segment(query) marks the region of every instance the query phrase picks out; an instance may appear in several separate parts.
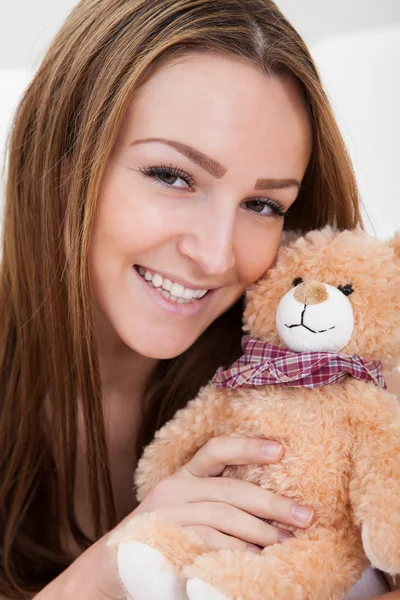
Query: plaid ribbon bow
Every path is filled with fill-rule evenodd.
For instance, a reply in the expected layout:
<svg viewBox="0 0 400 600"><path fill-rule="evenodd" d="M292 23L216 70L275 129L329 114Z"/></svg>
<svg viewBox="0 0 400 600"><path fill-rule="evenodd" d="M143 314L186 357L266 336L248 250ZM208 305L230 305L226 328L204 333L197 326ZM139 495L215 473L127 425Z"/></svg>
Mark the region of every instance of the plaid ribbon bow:
<svg viewBox="0 0 400 600"><path fill-rule="evenodd" d="M304 387L315 388L338 381L350 375L358 379L368 381L372 380L378 387L387 388L382 372L382 365L380 361L366 360L357 355L347 355L334 352L296 352L257 340L249 336L243 336L242 341L243 355L228 370L223 367L218 369L211 383L217 387L229 389L276 384L294 387Z"/></svg>

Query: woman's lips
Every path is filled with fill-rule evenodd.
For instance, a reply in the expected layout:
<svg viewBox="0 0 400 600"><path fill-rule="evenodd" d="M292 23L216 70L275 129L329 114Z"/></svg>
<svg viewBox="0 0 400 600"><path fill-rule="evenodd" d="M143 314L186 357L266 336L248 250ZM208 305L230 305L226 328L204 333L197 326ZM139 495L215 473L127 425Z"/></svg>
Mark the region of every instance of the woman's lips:
<svg viewBox="0 0 400 600"><path fill-rule="evenodd" d="M193 316L199 312L209 302L216 292L218 288L209 290L206 295L201 298L193 300L187 303L179 303L164 297L157 287L156 288L147 282L138 272L134 265L133 272L140 283L144 291L153 302L160 308L169 314L182 317L188 317Z"/></svg>
<svg viewBox="0 0 400 600"><path fill-rule="evenodd" d="M171 275L167 273L159 271L155 271L155 270L139 264L135 264L134 266L136 270L142 269L145 271L147 271L154 276L157 272L163 279L167 279L174 283L178 284L185 288L193 290L206 290L215 289L215 286L211 287L206 285L200 286L202 285L196 285L192 284L181 278L179 276Z"/></svg>

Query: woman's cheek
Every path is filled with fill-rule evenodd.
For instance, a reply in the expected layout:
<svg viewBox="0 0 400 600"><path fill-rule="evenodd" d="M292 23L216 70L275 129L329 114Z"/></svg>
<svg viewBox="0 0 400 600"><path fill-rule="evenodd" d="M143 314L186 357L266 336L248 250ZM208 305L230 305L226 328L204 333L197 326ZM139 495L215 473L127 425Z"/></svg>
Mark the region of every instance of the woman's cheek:
<svg viewBox="0 0 400 600"><path fill-rule="evenodd" d="M283 227L283 220L270 218L264 222L248 223L243 224L239 233L237 240L235 256L237 268L240 278L244 285L250 285L259 279L270 267L273 263L280 243Z"/></svg>
<svg viewBox="0 0 400 600"><path fill-rule="evenodd" d="M157 243L161 243L167 232L168 218L154 197L142 186L136 185L135 189L130 189L120 183L114 186L111 182L109 187L99 196L98 211L95 224L95 229L98 233L98 240L124 254L130 254L145 251L151 248Z"/></svg>

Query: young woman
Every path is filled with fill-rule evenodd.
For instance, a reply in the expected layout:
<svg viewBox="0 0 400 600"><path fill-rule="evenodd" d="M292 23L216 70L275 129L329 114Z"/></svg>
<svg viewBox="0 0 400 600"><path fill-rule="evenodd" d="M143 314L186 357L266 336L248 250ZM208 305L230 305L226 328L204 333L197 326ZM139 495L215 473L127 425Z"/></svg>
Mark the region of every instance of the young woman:
<svg viewBox="0 0 400 600"><path fill-rule="evenodd" d="M231 363L240 353L241 319L244 290L272 265L283 228L307 230L331 224L350 229L360 222L357 190L349 160L316 71L304 43L270 0L81 0L59 32L19 106L10 138L0 288L0 550L0 595L10 598L104 599L121 597L116 568L106 548L107 533L123 519L151 509L195 530L210 546L257 550L279 540L277 529L264 522L263 517L306 528L312 519L312 509L238 481L233 497L218 475L226 464L273 462L282 458L282 448L269 440L215 439L201 449L184 469L160 485L137 507L131 479L141 450L157 430L207 382L219 365ZM224 503L231 518L214 522L211 503Z"/></svg>

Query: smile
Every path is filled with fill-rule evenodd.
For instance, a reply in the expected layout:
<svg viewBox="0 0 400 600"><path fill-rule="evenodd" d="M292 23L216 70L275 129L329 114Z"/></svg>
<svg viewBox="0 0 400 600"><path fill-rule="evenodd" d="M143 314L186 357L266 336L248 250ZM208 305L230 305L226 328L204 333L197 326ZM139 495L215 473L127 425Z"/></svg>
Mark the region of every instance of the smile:
<svg viewBox="0 0 400 600"><path fill-rule="evenodd" d="M140 266L135 264L135 269L139 274L147 283L158 291L166 299L179 304L187 304L192 303L204 297L209 290L200 289L196 290L185 287L178 283L174 282L169 279L164 277L158 273L152 273Z"/></svg>

